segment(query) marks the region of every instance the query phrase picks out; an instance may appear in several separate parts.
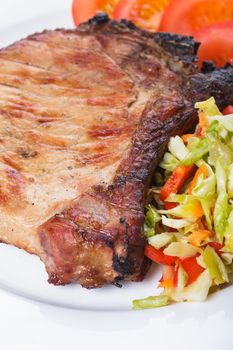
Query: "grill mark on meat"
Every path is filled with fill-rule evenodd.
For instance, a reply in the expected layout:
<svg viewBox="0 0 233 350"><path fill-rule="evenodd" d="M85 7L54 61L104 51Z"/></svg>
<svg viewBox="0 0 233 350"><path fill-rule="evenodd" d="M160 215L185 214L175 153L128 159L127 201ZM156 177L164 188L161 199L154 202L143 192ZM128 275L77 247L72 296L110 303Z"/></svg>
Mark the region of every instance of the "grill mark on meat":
<svg viewBox="0 0 233 350"><path fill-rule="evenodd" d="M122 134L126 134L131 135L129 134L133 132L133 126L128 126L128 128L127 130L123 127L111 126L107 126L107 125L103 128L102 129L100 125L94 125L91 130L88 131L88 133L91 137L101 139L109 138L114 137L118 137L122 135Z"/></svg>
<svg viewBox="0 0 233 350"><path fill-rule="evenodd" d="M6 164L12 168L17 171L21 171L22 170L22 166L11 157L5 154L5 155L2 156L2 158L5 164Z"/></svg>
<svg viewBox="0 0 233 350"><path fill-rule="evenodd" d="M24 137L26 142L30 144L37 143L41 145L43 144L57 148L66 148L67 146L66 142L62 139L58 137L49 135L46 135L40 132L33 130L35 131L29 131L25 133Z"/></svg>
<svg viewBox="0 0 233 350"><path fill-rule="evenodd" d="M82 157L77 158L77 162L79 162L85 165L87 164L91 164L96 163L94 164L102 163L104 162L103 166L105 166L105 161L107 160L109 161L110 157L114 162L114 157L112 153L95 153L97 154L85 155L80 156Z"/></svg>
<svg viewBox="0 0 233 350"><path fill-rule="evenodd" d="M25 67L24 68L16 66L12 61L12 65L13 66L9 65L9 61L1 60L0 58L1 75L0 73L1 81L2 86L4 80L6 86L15 87L22 85L22 79L26 82L32 84L43 85L50 85L56 88L56 94L60 89L60 93L62 94L86 92L86 97L90 93L90 89L87 89L87 85L74 77L78 72L69 75L66 72L61 75L60 73L54 73L50 72L50 75L42 70L33 68L33 66L29 65L25 65L21 64ZM110 70L111 79L112 81L114 77L113 74ZM38 94L43 94L43 90L38 90ZM116 73L115 75L115 79L117 79Z"/></svg>
<svg viewBox="0 0 233 350"><path fill-rule="evenodd" d="M143 234L144 206L151 177L155 167L164 152L171 135L186 132L192 128L196 121L195 102L214 95L221 108L228 104L232 104L233 68L229 66L221 70L208 70L207 74L198 73L194 63L197 44L190 38L183 38L162 33L158 34L143 32L127 21L112 22L105 16L99 15L92 20L74 30L56 30L35 34L5 49L0 50L0 130L2 167L0 171L0 183L2 196L17 193L1 202L0 221L4 222L5 231L0 233L0 240L14 244L38 255L46 265L50 282L56 284L78 282L86 288L100 287L106 283L115 283L122 280L141 280L148 269L149 264L143 253L145 238ZM17 172L13 176L6 173L6 167ZM9 155L11 161L4 162L3 155ZM16 187L10 193L11 185ZM12 232L12 219L15 227Z"/></svg>
<svg viewBox="0 0 233 350"><path fill-rule="evenodd" d="M50 123L60 120L56 118L51 118L44 116L40 116L33 113L30 113L26 111L14 109L10 110L8 110L0 108L0 113L10 118L14 118L23 119L33 120L39 123L39 124Z"/></svg>
<svg viewBox="0 0 233 350"><path fill-rule="evenodd" d="M18 194L22 195L20 194L24 191L22 191L22 187L24 183L24 181L20 173L20 172L15 169L5 169L6 173L9 180L10 188L12 192L13 195Z"/></svg>
<svg viewBox="0 0 233 350"><path fill-rule="evenodd" d="M21 67L25 67L29 66L33 68L37 69L44 72L48 74L52 72L51 71L50 69L46 69L43 67L37 66L31 63L30 64L23 62L20 61L15 59L8 59L8 58L4 56L3 51L4 50L0 50L0 60L6 61L10 63L14 63L15 64L23 66Z"/></svg>

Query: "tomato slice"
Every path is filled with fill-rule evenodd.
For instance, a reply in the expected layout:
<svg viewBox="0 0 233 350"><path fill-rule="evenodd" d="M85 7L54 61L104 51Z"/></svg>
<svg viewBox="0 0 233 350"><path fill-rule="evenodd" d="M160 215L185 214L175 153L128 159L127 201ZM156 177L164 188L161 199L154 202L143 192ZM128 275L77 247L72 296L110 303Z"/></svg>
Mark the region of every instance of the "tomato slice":
<svg viewBox="0 0 233 350"><path fill-rule="evenodd" d="M72 9L73 18L76 25L78 25L81 23L86 21L95 15L99 12L106 12L111 18L115 7L119 0L73 0Z"/></svg>
<svg viewBox="0 0 233 350"><path fill-rule="evenodd" d="M153 261L159 264L166 265L174 265L177 259L177 257L170 256L166 255L163 253L163 249L156 249L150 245L146 245L145 248L144 252L145 256L146 256Z"/></svg>
<svg viewBox="0 0 233 350"><path fill-rule="evenodd" d="M222 21L229 20L233 19L233 0L171 0L171 1L165 10L160 23L159 30L164 31L187 35L193 35L194 32L208 25Z"/></svg>
<svg viewBox="0 0 233 350"><path fill-rule="evenodd" d="M203 61L209 60L213 61L216 66L219 67L223 66L227 62L233 59L233 20L231 21L227 21L208 26L194 33L194 36L197 41L202 42L198 50L199 66L201 68Z"/></svg>
<svg viewBox="0 0 233 350"><path fill-rule="evenodd" d="M165 7L169 2L169 0L161 0L157 1L151 0L120 0L114 11L114 19L118 20L124 18L130 20L140 27L144 29L150 30L154 31L158 29L163 11Z"/></svg>

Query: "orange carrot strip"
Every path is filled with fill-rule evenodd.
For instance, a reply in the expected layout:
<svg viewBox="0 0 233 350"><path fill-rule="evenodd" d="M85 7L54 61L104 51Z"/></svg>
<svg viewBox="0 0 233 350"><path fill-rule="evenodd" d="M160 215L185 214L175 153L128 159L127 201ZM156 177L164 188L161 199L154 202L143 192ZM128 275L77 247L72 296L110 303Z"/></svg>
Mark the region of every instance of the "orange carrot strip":
<svg viewBox="0 0 233 350"><path fill-rule="evenodd" d="M201 111L199 111L199 122L198 126L197 135L199 137L203 137L205 134L208 127L208 120L205 114Z"/></svg>
<svg viewBox="0 0 233 350"><path fill-rule="evenodd" d="M188 238L189 242L195 246L199 246L204 240L212 236L213 236L213 232L212 232L208 230L198 230L189 235Z"/></svg>
<svg viewBox="0 0 233 350"><path fill-rule="evenodd" d="M185 144L187 144L190 138L197 136L194 134L185 134L181 136L181 137Z"/></svg>
<svg viewBox="0 0 233 350"><path fill-rule="evenodd" d="M201 204L197 202L193 207L192 210L192 214L193 218L197 219L203 216L204 214L203 208L202 208Z"/></svg>
<svg viewBox="0 0 233 350"><path fill-rule="evenodd" d="M159 283L159 287L164 288L173 288L174 284L174 283L173 279L165 279L167 280L163 280Z"/></svg>
<svg viewBox="0 0 233 350"><path fill-rule="evenodd" d="M205 179L208 175L208 170L204 163L203 165L200 166L196 172L193 179L190 184L188 188L188 194L192 194L192 192L196 185L199 177L201 175L203 175L203 179Z"/></svg>

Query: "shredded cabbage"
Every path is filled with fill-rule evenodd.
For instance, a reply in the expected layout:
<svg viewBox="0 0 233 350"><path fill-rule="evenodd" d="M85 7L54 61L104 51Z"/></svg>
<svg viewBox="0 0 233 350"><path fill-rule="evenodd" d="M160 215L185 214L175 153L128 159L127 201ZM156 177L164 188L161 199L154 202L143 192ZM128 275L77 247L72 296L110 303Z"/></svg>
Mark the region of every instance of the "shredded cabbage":
<svg viewBox="0 0 233 350"><path fill-rule="evenodd" d="M188 243L180 242L171 242L168 247L164 249L164 254L171 256L176 256L182 259L189 257L195 256L198 252L198 249L192 245Z"/></svg>
<svg viewBox="0 0 233 350"><path fill-rule="evenodd" d="M195 196L200 199L204 199L208 197L212 197L215 194L216 190L216 178L214 173L212 169L206 162L202 162L205 166L208 171L208 177L204 179L203 180L203 176L199 176L198 180L195 187L193 188L192 193Z"/></svg>
<svg viewBox="0 0 233 350"><path fill-rule="evenodd" d="M223 117L221 116L215 115L217 116L210 116L208 119L209 123L212 123L214 121L218 121L218 123L224 127L227 131L232 132L233 132L233 114L229 114L229 115Z"/></svg>
<svg viewBox="0 0 233 350"><path fill-rule="evenodd" d="M229 198L232 198L233 196L233 163L229 166L228 177L228 186L227 190Z"/></svg>
<svg viewBox="0 0 233 350"><path fill-rule="evenodd" d="M228 219L225 232L224 231L225 242L224 251L228 252L233 253L233 210L231 210L231 212L228 218Z"/></svg>
<svg viewBox="0 0 233 350"><path fill-rule="evenodd" d="M207 246L204 251L203 255L203 259L204 263L209 271L209 272L211 276L214 280L216 285L218 285L229 281L228 278L225 266L218 254L217 254L213 248L207 245Z"/></svg>
<svg viewBox="0 0 233 350"><path fill-rule="evenodd" d="M150 227L155 227L156 223L158 223L161 219L161 218L156 208L153 206L149 204L147 207L148 211L147 211L145 220L147 225Z"/></svg>
<svg viewBox="0 0 233 350"><path fill-rule="evenodd" d="M170 141L168 145L168 148L172 155L179 159L181 161L190 153L184 144L183 140L178 136L174 136L176 137L171 137Z"/></svg>
<svg viewBox="0 0 233 350"><path fill-rule="evenodd" d="M155 235L155 228L149 227L145 222L144 224L144 234L147 238L151 237Z"/></svg>
<svg viewBox="0 0 233 350"><path fill-rule="evenodd" d="M167 214L182 218L187 219L195 220L197 215L195 212L198 205L199 211L199 216L203 216L201 214L201 206L199 200L192 197L192 196L188 196L191 197L189 201L188 201L184 204L179 205L172 209L168 210L159 210L159 213L169 215Z"/></svg>
<svg viewBox="0 0 233 350"><path fill-rule="evenodd" d="M144 233L147 238L152 237L155 233L156 228L156 224L161 220L161 218L156 208L150 204L147 207L148 210L147 211L144 224Z"/></svg>
<svg viewBox="0 0 233 350"><path fill-rule="evenodd" d="M229 215L229 211L228 196L224 191L221 191L218 196L216 202L214 209L214 228L219 242L223 242L224 233L226 228L228 215Z"/></svg>
<svg viewBox="0 0 233 350"><path fill-rule="evenodd" d="M184 172L170 178L166 188L168 195L165 204L159 199L160 189L152 193L158 209L149 204L145 222L145 234L148 238L148 244L153 247L154 259L163 262L163 270L170 272L164 275L161 284L164 288L163 296L167 298L161 300L156 297L151 297L134 302L137 308L143 308L167 305L168 301L205 301L211 287L215 288L219 285L230 281L228 274L233 272L233 114L224 117L217 107L214 98L197 103L201 124L196 128L196 132L183 138L185 142L178 136L170 138L168 150L160 164L161 169L160 174L164 175L165 180L179 166L190 166L194 169L201 167L192 177L188 169L183 168ZM199 270L194 261L195 261L203 268ZM188 280L194 280L191 284L186 285Z"/></svg>
<svg viewBox="0 0 233 350"><path fill-rule="evenodd" d="M171 294L171 299L178 302L185 301L204 301L207 297L210 288L212 284L212 279L210 275L208 270L204 270L200 275L195 282L194 282L188 286L184 287L183 290L178 289L174 289L174 290Z"/></svg>
<svg viewBox="0 0 233 350"><path fill-rule="evenodd" d="M174 235L171 233L167 232L163 232L163 233L155 235L154 236L149 238L148 241L148 243L152 246L157 249L159 249L167 245L174 239Z"/></svg>
<svg viewBox="0 0 233 350"><path fill-rule="evenodd" d="M221 116L222 114L218 108L216 104L215 99L212 97L205 101L199 102L195 104L195 108L200 110L204 112L206 116Z"/></svg>
<svg viewBox="0 0 233 350"><path fill-rule="evenodd" d="M184 269L183 270L182 266L179 266L178 270L177 279L177 288L176 286L177 291L179 290L183 291L182 290L185 286L188 279L188 276Z"/></svg>
<svg viewBox="0 0 233 350"><path fill-rule="evenodd" d="M232 163L233 161L233 153L231 149L219 139L210 134L207 136L209 151L209 155L208 160L209 164L215 166L217 162L220 158L224 165L228 165Z"/></svg>
<svg viewBox="0 0 233 350"><path fill-rule="evenodd" d="M200 201L205 217L208 229L211 231L212 229L212 223L213 219L212 216L213 202L214 201L212 197L206 197L205 199L203 198L200 199Z"/></svg>
<svg viewBox="0 0 233 350"><path fill-rule="evenodd" d="M193 198L192 196L185 194L177 194L171 193L168 197L167 199L166 197L166 202L183 203L187 203L191 197Z"/></svg>
<svg viewBox="0 0 233 350"><path fill-rule="evenodd" d="M226 193L226 188L227 176L225 167L222 164L219 159L218 159L216 163L216 171L217 187L217 191L218 193L222 192Z"/></svg>
<svg viewBox="0 0 233 350"><path fill-rule="evenodd" d="M186 166L194 164L199 160L205 155L208 153L209 149L209 144L207 138L201 138L203 139L199 139L199 141L196 145L194 149L187 154L185 158L184 157L181 163Z"/></svg>
<svg viewBox="0 0 233 350"><path fill-rule="evenodd" d="M133 300L133 309L138 310L153 308L155 308L165 306L169 304L169 297L165 295L162 295L158 296L151 296L143 299Z"/></svg>
<svg viewBox="0 0 233 350"><path fill-rule="evenodd" d="M180 162L173 154L166 152L162 161L161 160L160 166L161 168L171 172L178 166Z"/></svg>
<svg viewBox="0 0 233 350"><path fill-rule="evenodd" d="M176 229L182 228L191 224L190 223L188 220L176 219L167 218L167 217L163 215L162 218L162 222L164 226L170 227Z"/></svg>

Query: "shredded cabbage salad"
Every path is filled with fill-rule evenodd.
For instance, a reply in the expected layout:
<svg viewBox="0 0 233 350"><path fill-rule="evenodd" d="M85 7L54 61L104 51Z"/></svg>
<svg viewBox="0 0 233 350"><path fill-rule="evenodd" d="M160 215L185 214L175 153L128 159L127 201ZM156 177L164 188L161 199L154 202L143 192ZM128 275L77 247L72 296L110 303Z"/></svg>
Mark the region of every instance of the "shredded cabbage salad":
<svg viewBox="0 0 233 350"><path fill-rule="evenodd" d="M165 306L172 302L191 301L204 301L210 292L214 291L229 282L229 276L233 269L233 114L222 115L212 97L206 101L195 104L199 114L199 123L196 128L195 133L172 137L168 146L168 150L160 164L160 168L155 175L156 186L151 188L150 193L151 200L147 207L144 229L148 242L145 248L145 255L154 262L162 265L163 272L159 284L163 291L161 295L133 301L133 309L141 309Z"/></svg>

